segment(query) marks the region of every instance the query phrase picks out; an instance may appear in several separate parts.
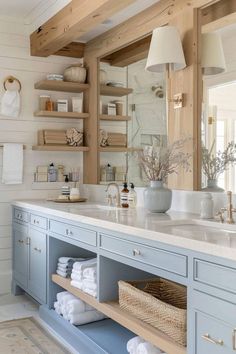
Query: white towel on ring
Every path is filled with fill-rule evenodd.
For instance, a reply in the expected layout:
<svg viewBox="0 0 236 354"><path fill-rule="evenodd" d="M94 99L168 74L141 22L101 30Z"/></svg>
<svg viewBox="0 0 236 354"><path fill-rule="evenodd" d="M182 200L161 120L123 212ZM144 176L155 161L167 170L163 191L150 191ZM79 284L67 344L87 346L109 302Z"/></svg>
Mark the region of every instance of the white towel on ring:
<svg viewBox="0 0 236 354"><path fill-rule="evenodd" d="M127 343L127 351L131 354L136 354L137 348L139 344L145 342L140 336L138 336L131 338Z"/></svg>
<svg viewBox="0 0 236 354"><path fill-rule="evenodd" d="M3 150L3 156L2 177L2 183L5 184L22 184L23 182L23 157L24 159L23 150L23 144L8 143L4 143Z"/></svg>
<svg viewBox="0 0 236 354"><path fill-rule="evenodd" d="M21 101L20 99L20 95L19 91L15 90L6 90L6 91L3 95L1 102L1 115L16 118L19 116L20 110Z"/></svg>
<svg viewBox="0 0 236 354"><path fill-rule="evenodd" d="M83 313L68 315L68 318L71 324L76 325L81 325L97 321L102 320L107 317L105 315L101 313L96 310L92 311L88 311Z"/></svg>

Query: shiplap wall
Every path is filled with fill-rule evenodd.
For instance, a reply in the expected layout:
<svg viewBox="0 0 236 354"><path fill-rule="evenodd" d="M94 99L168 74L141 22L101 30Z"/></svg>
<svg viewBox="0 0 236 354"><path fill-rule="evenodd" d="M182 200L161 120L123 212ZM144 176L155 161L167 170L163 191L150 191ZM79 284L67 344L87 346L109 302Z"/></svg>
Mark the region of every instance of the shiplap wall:
<svg viewBox="0 0 236 354"><path fill-rule="evenodd" d="M32 185L33 179L33 175L37 165L44 165L52 162L65 165L68 169L73 166L80 166L82 176L82 160L83 158L81 153L42 152L32 151L31 146L37 143L37 130L42 129L64 129L71 126L80 127L82 123L78 121L73 120L45 118L35 118L32 113L37 109L38 103L38 96L45 92L34 90L34 83L39 80L44 79L46 74L51 72L56 73L62 73L64 68L69 64L75 62L75 60L67 58L52 56L48 58L44 58L30 57L30 48L28 30L27 26L1 19L0 22L0 99L4 91L2 84L5 77L11 75L16 77L22 82L22 91L21 95L22 103L22 108L20 117L16 119L4 117L0 115L0 143L7 142L18 142L23 143L28 147L24 153L24 183L20 185L4 185L0 183L0 294L6 293L10 291L11 274L11 222L11 202L16 199L43 198L57 194L58 190L44 190L39 187L39 190L34 190ZM66 98L68 95L61 93L52 93L52 97ZM2 162L2 149L0 149L0 180L1 182Z"/></svg>

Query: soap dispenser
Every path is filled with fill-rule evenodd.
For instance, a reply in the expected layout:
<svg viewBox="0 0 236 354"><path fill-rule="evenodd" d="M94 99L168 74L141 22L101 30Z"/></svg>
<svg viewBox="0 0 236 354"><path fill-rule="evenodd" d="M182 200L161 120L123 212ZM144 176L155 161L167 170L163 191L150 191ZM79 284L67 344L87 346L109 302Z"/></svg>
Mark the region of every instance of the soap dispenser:
<svg viewBox="0 0 236 354"><path fill-rule="evenodd" d="M134 184L132 183L131 182L130 187L131 188L128 195L128 197L129 207L131 208L135 208L137 204L137 194L134 188L135 188Z"/></svg>
<svg viewBox="0 0 236 354"><path fill-rule="evenodd" d="M121 207L124 208L128 208L129 206L129 189L127 188L128 186L126 181L123 185L123 188L121 192Z"/></svg>
<svg viewBox="0 0 236 354"><path fill-rule="evenodd" d="M69 182L68 175L64 175L65 179L65 183L61 188L61 194L69 198L70 194L70 187Z"/></svg>

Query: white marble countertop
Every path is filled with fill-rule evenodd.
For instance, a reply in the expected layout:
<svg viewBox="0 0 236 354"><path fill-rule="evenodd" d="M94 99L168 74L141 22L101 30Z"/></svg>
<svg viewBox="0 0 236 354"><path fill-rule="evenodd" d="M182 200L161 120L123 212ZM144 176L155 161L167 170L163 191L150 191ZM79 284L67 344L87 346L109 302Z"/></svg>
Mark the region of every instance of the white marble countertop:
<svg viewBox="0 0 236 354"><path fill-rule="evenodd" d="M49 201L41 200L22 200L13 202L14 206L26 208L32 211L44 213L51 216L59 217L84 224L107 229L112 231L124 233L137 237L137 242L139 238L162 242L166 244L221 257L232 260L236 260L236 225L221 224L213 221L200 221L198 215L194 214L172 211L165 214L158 214L150 213L146 210L142 208L130 209L120 209L110 208L102 204L94 203L60 204Z"/></svg>

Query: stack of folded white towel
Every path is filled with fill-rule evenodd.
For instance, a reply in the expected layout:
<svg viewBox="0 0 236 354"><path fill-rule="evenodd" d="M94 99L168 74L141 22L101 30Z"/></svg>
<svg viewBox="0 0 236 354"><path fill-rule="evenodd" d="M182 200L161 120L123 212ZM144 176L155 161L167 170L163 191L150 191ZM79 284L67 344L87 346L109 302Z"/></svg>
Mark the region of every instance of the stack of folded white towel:
<svg viewBox="0 0 236 354"><path fill-rule="evenodd" d="M69 278L71 275L72 270L73 266L74 263L79 260L84 260L84 258L63 257L62 257L61 256L58 260L57 268L56 273L61 276L65 278Z"/></svg>
<svg viewBox="0 0 236 354"><path fill-rule="evenodd" d="M97 260L98 259L94 258L93 259L74 262L71 276L72 282L71 280L71 285L78 288L91 295L95 297L97 297Z"/></svg>
<svg viewBox="0 0 236 354"><path fill-rule="evenodd" d="M127 349L128 353L133 354L158 354L165 353L159 349L148 342L145 342L145 340L138 336L131 339L127 342Z"/></svg>
<svg viewBox="0 0 236 354"><path fill-rule="evenodd" d="M57 300L54 304L55 311L61 315L73 325L81 325L101 320L107 317L96 310L91 306L87 304L70 293L66 291L64 291L57 294Z"/></svg>

